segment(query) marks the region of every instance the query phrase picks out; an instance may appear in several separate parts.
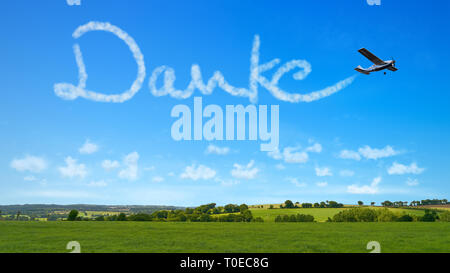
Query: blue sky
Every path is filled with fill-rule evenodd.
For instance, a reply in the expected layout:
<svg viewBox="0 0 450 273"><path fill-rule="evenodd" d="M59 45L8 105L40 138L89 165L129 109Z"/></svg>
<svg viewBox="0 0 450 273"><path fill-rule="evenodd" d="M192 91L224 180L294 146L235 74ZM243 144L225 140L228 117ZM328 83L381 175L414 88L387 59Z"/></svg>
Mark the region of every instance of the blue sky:
<svg viewBox="0 0 450 273"><path fill-rule="evenodd" d="M0 204L37 203L145 204L196 205L209 202L254 204L282 202L287 199L303 202L334 200L347 203L393 200L409 201L419 199L449 197L450 128L449 59L448 48L449 42L448 1L381 1L381 6L370 6L363 0L341 1L195 1L121 1L82 0L80 6L70 6L63 0L43 1L5 1L0 11L0 72L2 97L0 111ZM281 64L263 74L268 78L283 64L292 60L306 60L311 66L311 72L302 80L294 80L290 71L280 80L279 87L288 92L304 94L326 88L355 75L354 66L368 67L371 63L356 51L364 46L383 59L395 58L399 71L356 76L353 82L338 92L315 101L293 103L275 97L264 87L258 85L258 99L254 105L279 105L279 153L260 152L261 141L173 141L170 132L175 119L169 115L176 104L193 105L194 96L201 96L205 105L250 105L249 98L230 95L217 87L210 95L203 95L197 90L189 98L179 99L168 96L155 97L149 90L149 79L156 67L171 66L176 74L175 88L185 90L191 79L191 64L199 64L204 82L218 70L232 86L249 88L251 50L255 35L260 37L260 64L279 57ZM144 57L146 73L142 86L132 98L121 103L105 103L79 97L73 100L65 100L55 94L54 84L63 82L78 85L78 70L72 46L79 43L88 75L86 89L105 94L119 94L129 89L137 74L136 62L126 44L110 32L92 31L75 40L72 34L78 27L92 21L107 22L120 28L133 38Z"/></svg>

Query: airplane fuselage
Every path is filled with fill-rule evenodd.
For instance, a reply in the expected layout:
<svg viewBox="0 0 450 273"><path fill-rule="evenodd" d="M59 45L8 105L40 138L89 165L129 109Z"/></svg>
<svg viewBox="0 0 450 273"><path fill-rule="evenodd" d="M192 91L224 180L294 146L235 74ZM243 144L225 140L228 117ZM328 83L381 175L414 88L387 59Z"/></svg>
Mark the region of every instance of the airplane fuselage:
<svg viewBox="0 0 450 273"><path fill-rule="evenodd" d="M381 65L377 65L375 64L370 67L368 69L364 69L368 72L374 72L383 70L393 66L394 62L395 61L390 60L389 61L385 61L385 64Z"/></svg>

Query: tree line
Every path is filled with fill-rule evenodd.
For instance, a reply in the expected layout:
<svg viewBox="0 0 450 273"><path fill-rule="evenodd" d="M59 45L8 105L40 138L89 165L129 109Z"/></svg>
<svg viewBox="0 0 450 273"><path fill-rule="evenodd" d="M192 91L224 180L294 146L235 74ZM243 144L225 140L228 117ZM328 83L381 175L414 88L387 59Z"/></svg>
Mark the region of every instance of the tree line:
<svg viewBox="0 0 450 273"><path fill-rule="evenodd" d="M425 210L425 214L422 216L415 215L411 215L404 213L397 213L393 212L387 208L381 209L376 209L357 207L346 210L341 211L335 215L331 218L328 218L327 222L414 222L433 222L437 221L450 222L450 211L445 211L440 214L438 214L436 210Z"/></svg>
<svg viewBox="0 0 450 273"><path fill-rule="evenodd" d="M107 216L99 216L93 219L96 221L148 221L171 222L263 222L263 218L259 217L254 218L251 212L246 204L237 205L233 204L230 204L223 206L216 207L216 203L210 203L194 208L187 208L184 210L162 210L156 211L150 214L148 213L138 213L127 215L124 212L117 215ZM74 221L91 220L91 219L78 216L78 210L71 210L67 219L69 221Z"/></svg>
<svg viewBox="0 0 450 273"><path fill-rule="evenodd" d="M340 208L344 207L344 205L335 201L330 201L326 200L325 202L307 203L301 203L297 202L294 204L291 200L287 200L282 204L281 203L280 208L284 209L301 208ZM270 205L269 209L274 209L273 205Z"/></svg>
<svg viewBox="0 0 450 273"><path fill-rule="evenodd" d="M435 205L443 205L450 204L447 199L424 199L426 200L416 201L412 201L408 203L407 201L398 201L392 202L388 200L385 201L381 203L382 206L387 207L398 207L409 206L414 207L418 206Z"/></svg>

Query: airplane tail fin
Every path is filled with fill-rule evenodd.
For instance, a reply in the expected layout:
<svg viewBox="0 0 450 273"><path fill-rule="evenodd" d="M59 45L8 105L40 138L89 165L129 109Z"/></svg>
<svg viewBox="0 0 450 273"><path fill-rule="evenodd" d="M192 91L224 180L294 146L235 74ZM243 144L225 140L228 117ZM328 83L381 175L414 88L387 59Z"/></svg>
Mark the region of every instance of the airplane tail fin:
<svg viewBox="0 0 450 273"><path fill-rule="evenodd" d="M355 70L359 72L364 74L369 75L370 73L365 70L360 66L356 67Z"/></svg>

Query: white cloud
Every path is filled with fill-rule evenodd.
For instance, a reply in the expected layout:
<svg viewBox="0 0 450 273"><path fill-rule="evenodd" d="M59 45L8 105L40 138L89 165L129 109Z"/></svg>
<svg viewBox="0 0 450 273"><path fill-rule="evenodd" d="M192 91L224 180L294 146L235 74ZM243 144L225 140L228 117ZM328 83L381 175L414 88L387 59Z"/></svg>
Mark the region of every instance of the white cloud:
<svg viewBox="0 0 450 273"><path fill-rule="evenodd" d="M408 180L406 182L407 185L410 186L415 186L419 185L419 183L418 179L414 179L408 178Z"/></svg>
<svg viewBox="0 0 450 273"><path fill-rule="evenodd" d="M286 147L283 151L283 157L285 162L288 163L304 163L308 161L309 157L307 153L303 151L297 151L301 148L295 147Z"/></svg>
<svg viewBox="0 0 450 273"><path fill-rule="evenodd" d="M45 159L44 158L33 156L27 155L23 158L19 159L14 159L10 164L10 166L20 172L27 171L38 173L46 169L48 165Z"/></svg>
<svg viewBox="0 0 450 273"><path fill-rule="evenodd" d="M252 167L254 166L254 160L252 160L246 165L241 165L236 163L233 165L233 169L231 171L231 175L236 178L241 179L254 179L259 171L260 170L256 167Z"/></svg>
<svg viewBox="0 0 450 273"><path fill-rule="evenodd" d="M324 187L328 186L328 183L326 182L319 182L315 184L319 187Z"/></svg>
<svg viewBox="0 0 450 273"><path fill-rule="evenodd" d="M76 177L84 178L87 174L86 166L83 164L77 164L77 160L69 156L65 158L65 160L66 166L62 166L58 168L62 176L71 178Z"/></svg>
<svg viewBox="0 0 450 273"><path fill-rule="evenodd" d="M24 181L35 181L38 179L36 177L32 176L26 176L25 178L24 176Z"/></svg>
<svg viewBox="0 0 450 273"><path fill-rule="evenodd" d="M86 141L83 145L83 146L79 148L79 153L82 154L92 154L98 151L98 145L94 143L90 142L90 140L86 140Z"/></svg>
<svg viewBox="0 0 450 273"><path fill-rule="evenodd" d="M333 175L329 168L327 167L322 168L316 167L315 169L316 175L320 177L327 176L331 176Z"/></svg>
<svg viewBox="0 0 450 273"><path fill-rule="evenodd" d="M174 172L169 172L167 175L172 177L176 175L175 174Z"/></svg>
<svg viewBox="0 0 450 273"><path fill-rule="evenodd" d="M319 153L322 151L322 145L318 143L315 143L315 144L311 146L306 148L306 152L310 152Z"/></svg>
<svg viewBox="0 0 450 273"><path fill-rule="evenodd" d="M101 165L103 166L101 167L108 171L119 167L120 165L121 164L117 161L113 160L103 160Z"/></svg>
<svg viewBox="0 0 450 273"><path fill-rule="evenodd" d="M275 151L268 152L268 156L274 159L278 160L282 160L286 163L306 163L309 159L308 151L309 152L320 153L322 150L322 146L318 143L313 144L315 145L310 146L303 150L299 146L293 147L285 147L281 153L279 149L273 150Z"/></svg>
<svg viewBox="0 0 450 273"><path fill-rule="evenodd" d="M279 163L280 164L275 165L275 168L279 170L284 170L286 168L283 164Z"/></svg>
<svg viewBox="0 0 450 273"><path fill-rule="evenodd" d="M228 187L236 185L240 183L240 181L236 180L224 180L218 177L216 178L215 179L216 182L220 182L222 186Z"/></svg>
<svg viewBox="0 0 450 273"><path fill-rule="evenodd" d="M286 179L297 187L306 187L307 185L306 183L300 182L299 182L297 178L294 178L290 177Z"/></svg>
<svg viewBox="0 0 450 273"><path fill-rule="evenodd" d="M46 186L47 185L47 181L44 177L44 179L35 178L37 177L30 175L32 176L28 176L24 177L24 181L32 182L36 182L43 186Z"/></svg>
<svg viewBox="0 0 450 273"><path fill-rule="evenodd" d="M100 180L98 181L92 181L89 183L88 184L89 187L106 187L107 185L107 184L104 180Z"/></svg>
<svg viewBox="0 0 450 273"><path fill-rule="evenodd" d="M357 160L357 161L361 160L361 157L359 153L354 151L348 150L342 150L340 153L339 157L343 159L350 159Z"/></svg>
<svg viewBox="0 0 450 273"><path fill-rule="evenodd" d="M136 180L138 175L138 165L139 155L137 152L133 152L127 155L126 155L123 161L123 165L127 167L123 169L119 172L119 178L130 180Z"/></svg>
<svg viewBox="0 0 450 273"><path fill-rule="evenodd" d="M408 166L395 162L394 162L392 166L389 168L388 169L388 174L393 175L413 174L420 174L426 169L422 168L419 168L415 162L414 162Z"/></svg>
<svg viewBox="0 0 450 273"><path fill-rule="evenodd" d="M200 179L205 180L214 178L216 174L216 171L208 167L203 165L199 165L198 167L194 164L186 167L184 172L180 175L181 178L186 179L190 179L195 181Z"/></svg>
<svg viewBox="0 0 450 273"><path fill-rule="evenodd" d="M358 150L360 154L364 157L368 159L373 159L375 160L381 158L390 157L398 154L399 152L394 150L390 145L389 147L389 145L384 148L380 149L372 148L366 145Z"/></svg>
<svg viewBox="0 0 450 273"><path fill-rule="evenodd" d="M229 153L230 149L227 147L220 147L210 144L207 148L206 153L209 154L225 155Z"/></svg>
<svg viewBox="0 0 450 273"><path fill-rule="evenodd" d="M283 155L280 152L278 148L275 149L275 150L268 152L268 156L274 159L279 160L283 159Z"/></svg>
<svg viewBox="0 0 450 273"><path fill-rule="evenodd" d="M381 181L381 177L375 177L370 185L359 186L354 184L347 187L347 192L354 194L375 194L379 192L378 185Z"/></svg>
<svg viewBox="0 0 450 273"><path fill-rule="evenodd" d="M341 175L339 176L346 177L350 177L354 176L355 172L354 174L354 171L350 170L341 170L339 174Z"/></svg>
<svg viewBox="0 0 450 273"><path fill-rule="evenodd" d="M155 176L152 178L152 182L159 183L164 181L165 180L164 177L160 176Z"/></svg>
<svg viewBox="0 0 450 273"><path fill-rule="evenodd" d="M78 6L81 5L81 0L66 0L67 4L71 6L76 5Z"/></svg>

